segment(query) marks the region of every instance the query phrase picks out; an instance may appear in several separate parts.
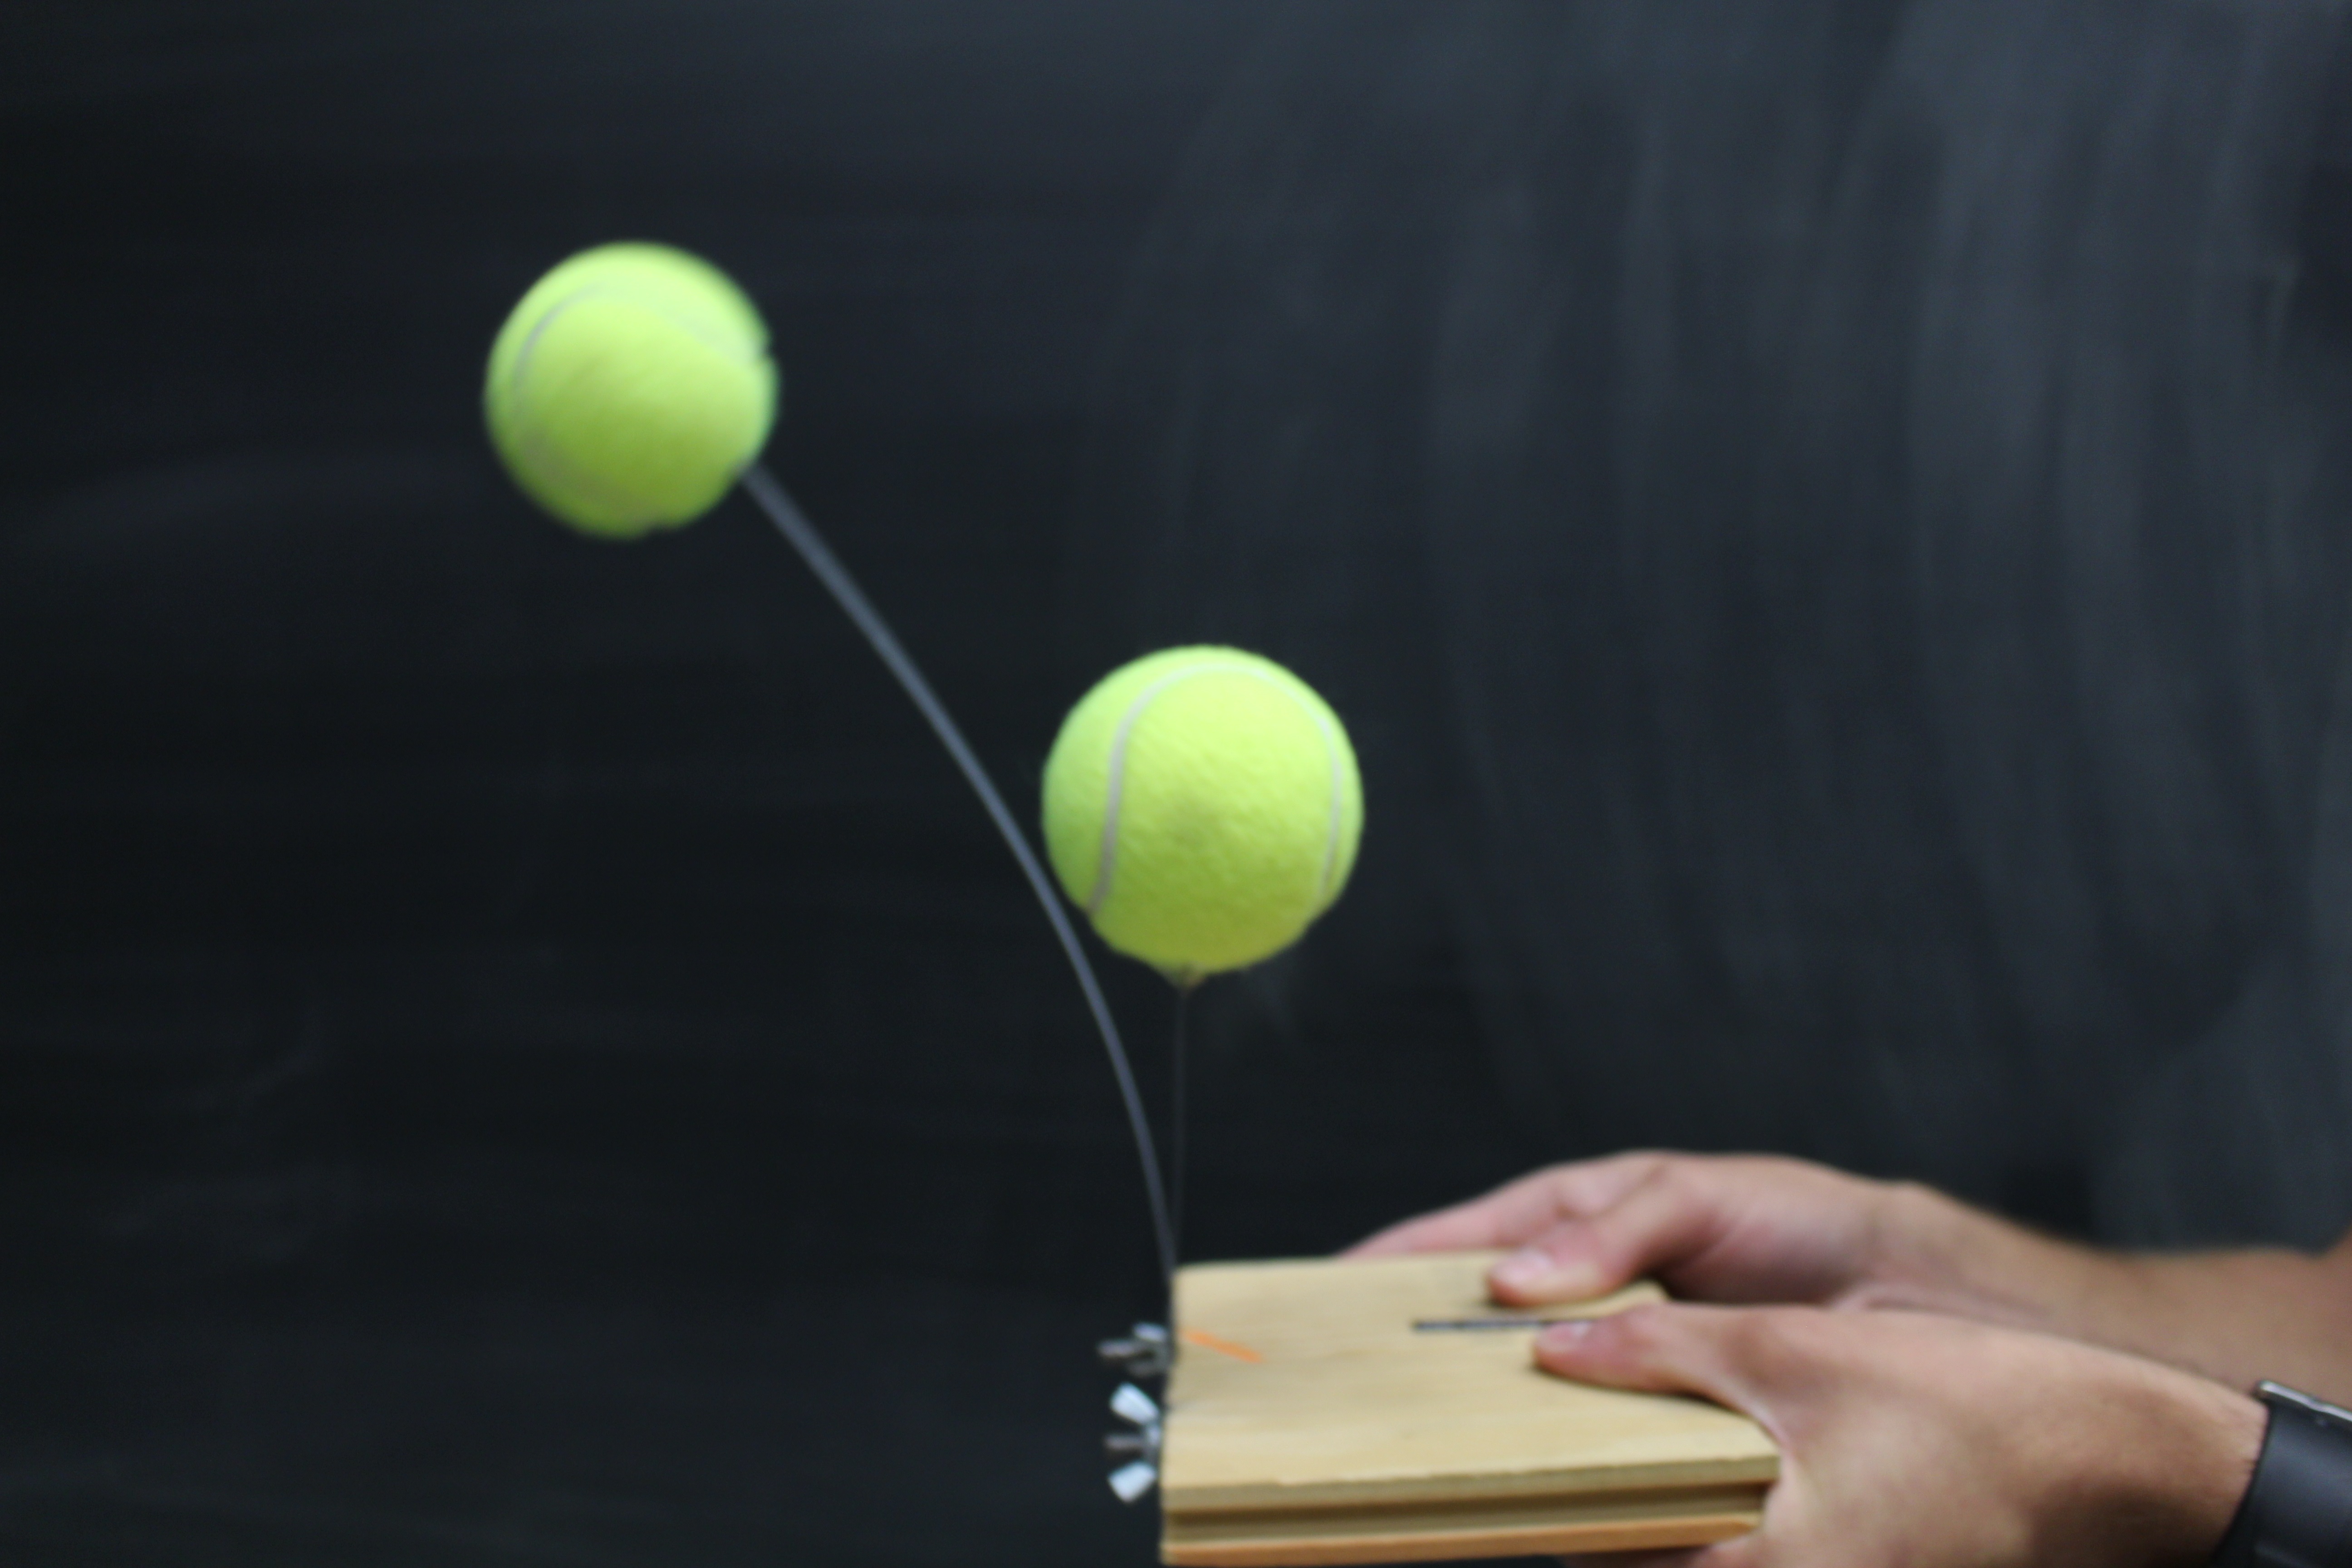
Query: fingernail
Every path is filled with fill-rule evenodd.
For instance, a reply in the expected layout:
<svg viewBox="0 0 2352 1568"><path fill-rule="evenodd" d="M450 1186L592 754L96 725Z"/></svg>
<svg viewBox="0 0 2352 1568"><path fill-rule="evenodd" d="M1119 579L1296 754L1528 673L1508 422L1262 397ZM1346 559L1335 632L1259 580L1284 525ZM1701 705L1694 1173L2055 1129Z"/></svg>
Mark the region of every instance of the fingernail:
<svg viewBox="0 0 2352 1568"><path fill-rule="evenodd" d="M1594 1320L1576 1319L1555 1323L1543 1330L1537 1337L1536 1346L1538 1351L1566 1352L1573 1350L1594 1328Z"/></svg>
<svg viewBox="0 0 2352 1568"><path fill-rule="evenodd" d="M1580 1299L1600 1293L1600 1283L1591 1266L1580 1260L1559 1260L1535 1248L1523 1249L1499 1261L1493 1268L1493 1281L1515 1291L1543 1294L1559 1299Z"/></svg>
<svg viewBox="0 0 2352 1568"><path fill-rule="evenodd" d="M1529 1289L1553 1273L1556 1266L1548 1254L1530 1248L1517 1252L1498 1261L1492 1269L1494 1280L1516 1289Z"/></svg>

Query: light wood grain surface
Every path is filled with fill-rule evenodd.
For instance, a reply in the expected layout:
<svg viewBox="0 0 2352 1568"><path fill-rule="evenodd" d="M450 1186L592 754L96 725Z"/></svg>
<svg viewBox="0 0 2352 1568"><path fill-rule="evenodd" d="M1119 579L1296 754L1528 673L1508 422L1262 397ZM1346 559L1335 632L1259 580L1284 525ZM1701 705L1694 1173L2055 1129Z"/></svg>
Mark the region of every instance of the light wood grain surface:
<svg viewBox="0 0 2352 1568"><path fill-rule="evenodd" d="M1597 1389L1543 1374L1529 1361L1534 1320L1602 1313L1659 1296L1654 1286L1541 1314L1510 1313L1486 1300L1483 1252L1344 1263L1331 1260L1192 1266L1181 1272L1176 1300L1181 1354L1170 1384L1161 1479L1167 1562L1238 1568L1701 1543L1751 1528L1778 1458L1766 1434L1743 1416L1697 1400ZM1417 1332L1416 1321L1528 1317L1528 1328Z"/></svg>

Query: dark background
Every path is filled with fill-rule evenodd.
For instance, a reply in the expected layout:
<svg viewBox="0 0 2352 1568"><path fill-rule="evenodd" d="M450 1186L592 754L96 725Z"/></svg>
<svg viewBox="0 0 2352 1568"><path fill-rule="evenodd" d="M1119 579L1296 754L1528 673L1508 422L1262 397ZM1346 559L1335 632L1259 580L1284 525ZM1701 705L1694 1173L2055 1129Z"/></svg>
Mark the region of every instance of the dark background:
<svg viewBox="0 0 2352 1568"><path fill-rule="evenodd" d="M787 387L772 462L888 613L1020 803L1066 705L1111 662L1167 642L1230 638L1282 657L1333 698L1363 753L1370 816L1354 888L1300 952L1201 997L1188 1254L1312 1253L1538 1163L1638 1142L1781 1150L1930 1181L2063 1231L2147 1243L2328 1238L2352 1210L2346 1058L2352 770L2340 680L2352 403L2333 4L49 4L0 15L0 349L10 416L0 424L0 1559L40 1565L1143 1563L1154 1521L1108 1496L1095 1340L1156 1309L1148 1225L1110 1079L1042 920L946 761L819 591L740 500L685 533L624 549L569 536L511 491L478 431L479 363L512 300L573 248L652 237L711 256L766 310ZM1154 1088L1165 1075L1166 988L1115 963L1114 996Z"/></svg>
<svg viewBox="0 0 2352 1568"><path fill-rule="evenodd" d="M575 539L531 511L496 468L478 429L479 363L512 300L553 260L607 237L657 237L717 258L762 303L788 384L773 463L888 610L1024 813L1055 723L1092 676L1056 647L1057 562L1107 330L1160 191L1262 7L898 4L17 5L0 23L8 413L0 449L0 1559L31 1564L1146 1562L1154 1521L1108 1495L1097 1339L1158 1308L1142 1195L1100 1047L1011 861L913 713L793 559L740 500L689 532L629 550ZM1481 1136L1496 1094L1436 977L1376 1049L1320 1036L1197 1067L1192 1247L1200 1254L1308 1252L1532 1162L1531 1140ZM1166 988L1120 972L1118 999L1156 1087L1165 1060ZM1425 1163L1405 1151L1439 1126L1458 1147Z"/></svg>

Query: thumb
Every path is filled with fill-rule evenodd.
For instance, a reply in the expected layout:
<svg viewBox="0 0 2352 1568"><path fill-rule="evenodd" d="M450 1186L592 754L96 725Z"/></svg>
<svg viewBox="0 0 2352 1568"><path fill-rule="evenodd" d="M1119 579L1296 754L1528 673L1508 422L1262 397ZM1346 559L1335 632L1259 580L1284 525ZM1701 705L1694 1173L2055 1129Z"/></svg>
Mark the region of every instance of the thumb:
<svg viewBox="0 0 2352 1568"><path fill-rule="evenodd" d="M1782 1311L1663 1303L1645 1305L1605 1316L1552 1324L1535 1339L1535 1360L1546 1370L1581 1382L1633 1391L1692 1394L1759 1416L1757 1367L1761 1342L1774 1331L1772 1322Z"/></svg>
<svg viewBox="0 0 2352 1568"><path fill-rule="evenodd" d="M1598 1296L1696 1256L1721 1236L1725 1218L1712 1194L1671 1162L1662 1163L1603 1209L1556 1224L1492 1268L1488 1285L1497 1300L1515 1304L1532 1305Z"/></svg>
<svg viewBox="0 0 2352 1568"><path fill-rule="evenodd" d="M1696 1395L1741 1412L1764 1427L1784 1456L1783 1481L1790 1447L1772 1400L1803 1384L1813 1367L1800 1343L1806 1322L1824 1316L1816 1310L1798 1308L1730 1308L1662 1302L1604 1316L1554 1324L1537 1337L1534 1358L1545 1370L1583 1382L1626 1390ZM1774 1554L1764 1544L1772 1532L1768 1501L1767 1529L1702 1547L1676 1563L1675 1568L1759 1568Z"/></svg>

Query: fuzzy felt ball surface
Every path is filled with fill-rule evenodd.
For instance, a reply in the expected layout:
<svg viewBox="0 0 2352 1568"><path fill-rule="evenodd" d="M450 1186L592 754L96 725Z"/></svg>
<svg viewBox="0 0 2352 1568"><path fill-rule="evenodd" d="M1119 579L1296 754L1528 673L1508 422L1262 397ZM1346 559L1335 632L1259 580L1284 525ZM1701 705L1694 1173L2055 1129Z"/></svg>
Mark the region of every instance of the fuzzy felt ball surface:
<svg viewBox="0 0 2352 1568"><path fill-rule="evenodd" d="M1353 866L1364 816L1357 762L1340 721L1314 690L1275 662L1234 648L1200 647L1164 650L1119 668L1088 692L1067 716L1048 758L1044 781L1044 824L1049 856L1062 887L1112 948L1152 964L1181 982L1255 963L1289 946L1339 896Z"/></svg>
<svg viewBox="0 0 2352 1568"><path fill-rule="evenodd" d="M485 410L493 444L519 485L553 516L588 533L626 539L691 521L714 507L764 446L774 417L778 386L765 325L752 304L721 271L688 253L659 245L624 242L587 250L558 265L526 293L494 342L486 380Z"/></svg>

